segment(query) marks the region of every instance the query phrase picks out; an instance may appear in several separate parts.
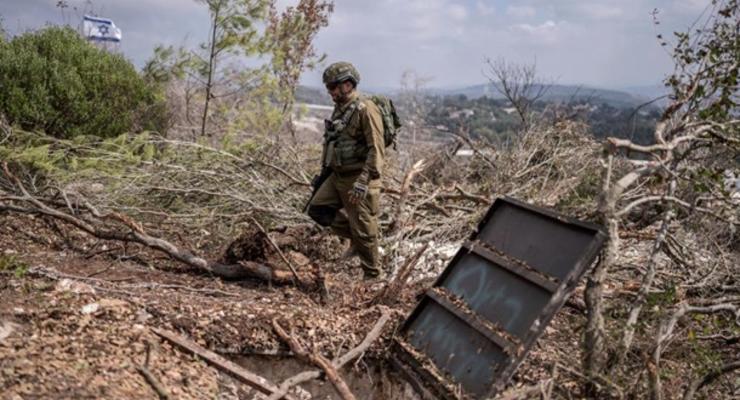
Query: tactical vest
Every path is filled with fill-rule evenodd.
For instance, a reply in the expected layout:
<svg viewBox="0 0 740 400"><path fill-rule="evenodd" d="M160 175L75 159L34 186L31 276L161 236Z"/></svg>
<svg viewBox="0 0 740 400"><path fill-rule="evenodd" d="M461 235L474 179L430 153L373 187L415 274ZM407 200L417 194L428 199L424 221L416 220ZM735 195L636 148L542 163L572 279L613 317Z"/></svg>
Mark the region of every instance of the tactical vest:
<svg viewBox="0 0 740 400"><path fill-rule="evenodd" d="M361 164L366 161L369 150L365 137L360 134L353 137L351 134L349 124L352 117L359 108L364 107L361 103L361 98L357 97L337 118L330 120L325 120L324 147L323 167L341 167L355 164L361 168Z"/></svg>

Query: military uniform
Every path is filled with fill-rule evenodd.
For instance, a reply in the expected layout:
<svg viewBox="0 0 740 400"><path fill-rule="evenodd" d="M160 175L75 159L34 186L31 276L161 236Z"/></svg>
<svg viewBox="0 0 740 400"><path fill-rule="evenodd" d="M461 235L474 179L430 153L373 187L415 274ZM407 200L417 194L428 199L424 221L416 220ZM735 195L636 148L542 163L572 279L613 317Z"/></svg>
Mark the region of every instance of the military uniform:
<svg viewBox="0 0 740 400"><path fill-rule="evenodd" d="M309 216L322 226L328 226L340 236L351 239L359 256L365 277L370 278L380 275L378 247L379 235L378 222L381 180L385 147L381 112L372 100L362 97L354 90L344 103L335 106L329 125L325 133L323 167L331 169L332 173L317 191L309 205L308 212ZM358 180L367 185L368 190L366 195L357 205L349 201L349 193Z"/></svg>

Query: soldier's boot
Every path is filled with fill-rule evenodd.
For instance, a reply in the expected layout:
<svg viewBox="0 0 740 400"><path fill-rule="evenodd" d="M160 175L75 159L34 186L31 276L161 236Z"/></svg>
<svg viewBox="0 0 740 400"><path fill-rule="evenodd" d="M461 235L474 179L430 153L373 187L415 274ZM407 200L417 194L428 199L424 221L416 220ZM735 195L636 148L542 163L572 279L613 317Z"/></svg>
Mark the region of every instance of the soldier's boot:
<svg viewBox="0 0 740 400"><path fill-rule="evenodd" d="M359 256L361 263L360 263L363 270L363 278L366 280L378 280L383 279L383 271L379 267L379 257L377 247L369 246L364 247L360 246L358 249Z"/></svg>

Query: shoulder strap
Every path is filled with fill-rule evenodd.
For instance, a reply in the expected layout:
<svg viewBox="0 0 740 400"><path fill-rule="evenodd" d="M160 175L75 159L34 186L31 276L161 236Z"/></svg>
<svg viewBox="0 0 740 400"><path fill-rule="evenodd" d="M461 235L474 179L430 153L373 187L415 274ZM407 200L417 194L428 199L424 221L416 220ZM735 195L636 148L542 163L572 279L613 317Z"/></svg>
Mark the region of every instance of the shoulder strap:
<svg viewBox="0 0 740 400"><path fill-rule="evenodd" d="M355 112L360 106L361 97L356 98L350 105L348 105L344 112L341 114L340 118L336 119L333 121L337 131L341 131L348 125L350 120Z"/></svg>

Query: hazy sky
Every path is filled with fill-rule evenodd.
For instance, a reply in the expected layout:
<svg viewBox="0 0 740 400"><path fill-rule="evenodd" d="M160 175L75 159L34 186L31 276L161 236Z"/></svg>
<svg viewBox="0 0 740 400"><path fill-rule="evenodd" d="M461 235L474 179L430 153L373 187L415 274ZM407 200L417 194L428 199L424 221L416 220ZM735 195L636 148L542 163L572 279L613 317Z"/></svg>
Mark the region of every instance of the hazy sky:
<svg viewBox="0 0 740 400"><path fill-rule="evenodd" d="M335 10L328 26L318 36L316 44L319 51L327 54L329 62L345 59L356 64L362 75L364 86L398 87L403 70L415 70L418 75L433 78L429 86L460 86L486 82L484 59L501 57L518 63L530 63L536 60L540 74L565 84L582 84L611 88L658 84L671 69L670 58L654 37L659 33L669 38L673 31L685 31L707 8L711 0L335 0ZM208 27L207 11L203 5L193 0L93 0L93 9L99 16L113 19L123 33L122 52L140 67L150 55L155 44L195 44L206 40ZM69 0L65 18L56 6L58 0L0 0L0 14L5 28L12 34L49 23L78 22L86 1ZM307 72L302 79L304 84L315 86L321 85L319 72ZM295 4L298 0L277 0L280 6ZM656 8L660 25L654 25L652 13Z"/></svg>

